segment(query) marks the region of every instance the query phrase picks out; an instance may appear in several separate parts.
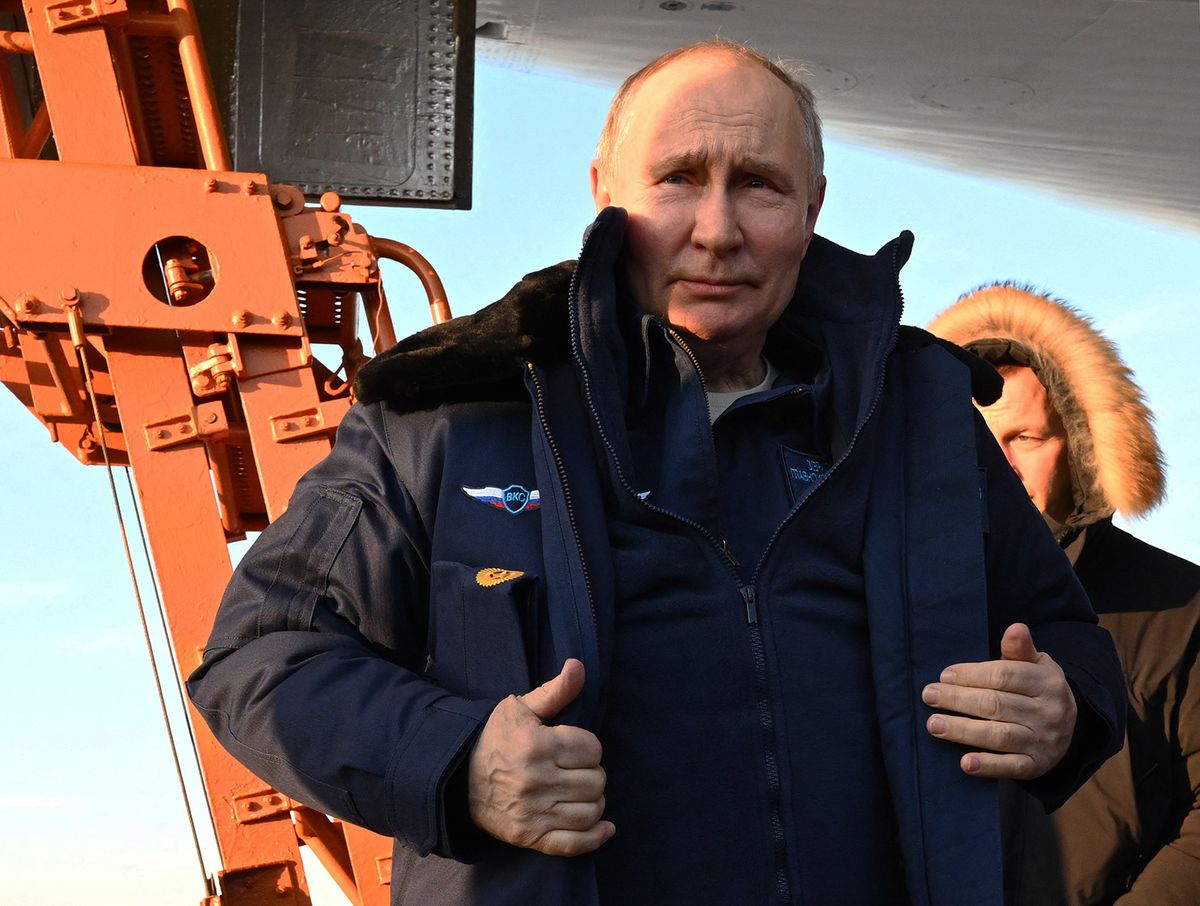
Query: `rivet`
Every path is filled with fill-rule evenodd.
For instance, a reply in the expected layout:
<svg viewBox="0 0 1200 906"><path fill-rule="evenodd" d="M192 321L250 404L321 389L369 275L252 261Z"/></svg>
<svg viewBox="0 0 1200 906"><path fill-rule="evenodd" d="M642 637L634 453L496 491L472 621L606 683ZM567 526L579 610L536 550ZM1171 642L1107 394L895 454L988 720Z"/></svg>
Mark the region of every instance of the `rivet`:
<svg viewBox="0 0 1200 906"><path fill-rule="evenodd" d="M235 327L242 328L249 326L251 319L251 314L248 310L242 309L237 309L232 314L232 322Z"/></svg>
<svg viewBox="0 0 1200 906"><path fill-rule="evenodd" d="M330 213L336 212L340 210L341 200L340 196L337 192L329 191L322 194L320 198L320 205L323 210Z"/></svg>
<svg viewBox="0 0 1200 906"><path fill-rule="evenodd" d="M272 322L278 329L286 329L290 327L292 323L292 315L286 311L280 311L272 316Z"/></svg>
<svg viewBox="0 0 1200 906"><path fill-rule="evenodd" d="M253 180L247 180L242 187L243 194L250 196L255 194L256 186Z"/></svg>
<svg viewBox="0 0 1200 906"><path fill-rule="evenodd" d="M343 239L339 231L331 231L326 238L326 242L331 246L341 246Z"/></svg>
<svg viewBox="0 0 1200 906"><path fill-rule="evenodd" d="M205 418L205 422L210 425L213 425L217 423L219 419L218 415L215 413L209 413Z"/></svg>
<svg viewBox="0 0 1200 906"><path fill-rule="evenodd" d="M206 193L212 193L216 191L218 183L216 179L210 177L205 180L204 187Z"/></svg>
<svg viewBox="0 0 1200 906"><path fill-rule="evenodd" d="M285 432L289 432L295 429L295 425L291 422L285 422L281 424L281 430Z"/></svg>
<svg viewBox="0 0 1200 906"><path fill-rule="evenodd" d="M19 312L25 315L30 315L36 312L39 306L37 301L32 295L23 294L17 298L16 303Z"/></svg>
<svg viewBox="0 0 1200 906"><path fill-rule="evenodd" d="M168 431L166 429L160 428L155 431L155 437L159 439L164 439L170 436Z"/></svg>

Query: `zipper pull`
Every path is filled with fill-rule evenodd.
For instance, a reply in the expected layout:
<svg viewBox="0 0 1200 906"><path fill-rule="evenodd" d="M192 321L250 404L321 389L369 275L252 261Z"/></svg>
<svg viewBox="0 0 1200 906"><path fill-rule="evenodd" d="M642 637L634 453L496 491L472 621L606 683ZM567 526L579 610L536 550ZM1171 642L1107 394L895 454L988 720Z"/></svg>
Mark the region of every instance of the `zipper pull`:
<svg viewBox="0 0 1200 906"><path fill-rule="evenodd" d="M730 548L726 539L723 536L720 541L720 546L723 553L733 565L735 568L740 568L741 564Z"/></svg>
<svg viewBox="0 0 1200 906"><path fill-rule="evenodd" d="M748 625L755 625L757 621L756 599L754 586L743 586L739 590L745 604L746 617Z"/></svg>

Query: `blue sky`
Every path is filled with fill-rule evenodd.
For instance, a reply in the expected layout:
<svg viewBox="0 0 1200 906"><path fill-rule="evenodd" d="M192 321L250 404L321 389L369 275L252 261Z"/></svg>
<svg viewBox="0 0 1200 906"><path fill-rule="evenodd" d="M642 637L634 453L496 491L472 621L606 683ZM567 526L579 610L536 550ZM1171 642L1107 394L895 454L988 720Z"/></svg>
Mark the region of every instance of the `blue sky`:
<svg viewBox="0 0 1200 906"><path fill-rule="evenodd" d="M5 717L0 756L0 904L194 904L202 894L150 676L105 474L77 464L11 396L0 389L0 448L5 526L0 562L0 679ZM921 325L965 290L999 278L1032 283L1084 309L1117 344L1148 395L1168 462L1168 501L1156 514L1132 527L1141 538L1198 561L1200 541L1193 527L1200 510L1200 470L1196 463L1200 418L1191 360L1198 338L1200 236L1077 205L1041 193L930 167L830 138L827 151L829 190L817 232L859 251L873 251L905 227L918 236L913 256L903 273L907 322ZM481 66L476 79L475 210L451 213L364 207L350 211L370 232L415 246L440 270L455 313L464 314L496 298L525 272L577 254L581 232L593 216L586 171L611 90ZM399 334L425 327L429 317L418 285L402 268L384 265L389 298ZM346 902L327 881L314 883L317 904Z"/></svg>

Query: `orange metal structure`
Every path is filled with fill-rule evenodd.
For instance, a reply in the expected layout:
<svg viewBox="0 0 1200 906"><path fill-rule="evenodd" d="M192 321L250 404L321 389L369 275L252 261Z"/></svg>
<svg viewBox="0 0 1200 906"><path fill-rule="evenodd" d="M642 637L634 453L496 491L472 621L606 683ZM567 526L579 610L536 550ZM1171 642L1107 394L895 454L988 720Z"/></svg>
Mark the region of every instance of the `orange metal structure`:
<svg viewBox="0 0 1200 906"><path fill-rule="evenodd" d="M24 26L0 32L0 249L0 380L83 464L129 465L134 472L179 676L196 667L231 567L227 544L279 516L298 477L330 449L333 432L350 404L350 380L366 357L357 338L360 300L377 351L395 342L377 265L380 257L399 259L422 279L437 321L450 317L443 289L430 265L406 245L370 237L343 212L333 192L311 207L297 188L270 183L262 173L232 173L192 0L0 0L0 11ZM270 789L221 749L200 720L191 720L222 863L204 901L212 906L310 903L298 846L308 844L353 903L368 906L387 902L392 841L328 818ZM37 110L22 112L8 55L32 55L45 99ZM313 357L314 343L341 347L344 367L336 373Z"/></svg>

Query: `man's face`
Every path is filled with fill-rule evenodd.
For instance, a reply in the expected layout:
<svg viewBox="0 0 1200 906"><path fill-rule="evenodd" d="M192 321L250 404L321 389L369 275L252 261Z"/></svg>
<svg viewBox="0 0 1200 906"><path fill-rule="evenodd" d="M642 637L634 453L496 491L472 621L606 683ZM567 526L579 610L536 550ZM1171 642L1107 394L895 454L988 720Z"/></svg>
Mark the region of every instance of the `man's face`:
<svg viewBox="0 0 1200 906"><path fill-rule="evenodd" d="M1058 414L1050 407L1046 391L1031 368L1019 366L1005 374L1003 393L998 401L979 410L1013 468L1021 479L1029 496L1039 510L1061 523L1067 519L1073 508L1066 434Z"/></svg>
<svg viewBox="0 0 1200 906"><path fill-rule="evenodd" d="M645 80L627 104L615 158L605 173L592 166L593 195L598 209L611 205L624 207L630 214L623 267L627 283L639 305L686 333L695 342L734 349L759 347L794 293L800 263L810 243L825 187L813 198L808 189L808 165L800 113L790 90L768 71L719 52L699 52L674 61Z"/></svg>

